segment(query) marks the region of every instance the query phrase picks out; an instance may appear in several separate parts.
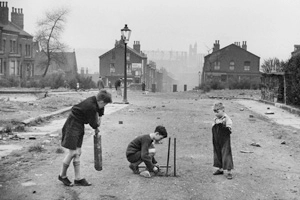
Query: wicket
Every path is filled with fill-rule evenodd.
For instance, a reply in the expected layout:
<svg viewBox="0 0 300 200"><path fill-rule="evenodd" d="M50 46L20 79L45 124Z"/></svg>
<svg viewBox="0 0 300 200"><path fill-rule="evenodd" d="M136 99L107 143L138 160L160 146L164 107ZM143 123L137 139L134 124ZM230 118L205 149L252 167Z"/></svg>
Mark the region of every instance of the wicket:
<svg viewBox="0 0 300 200"><path fill-rule="evenodd" d="M168 176L169 175L168 172L169 167L170 151L171 141L171 137L169 137L168 144L168 148L167 161L166 170L166 174L164 175ZM174 177L176 177L176 138L174 138L174 146L173 144L174 150L174 168L173 173L174 171Z"/></svg>

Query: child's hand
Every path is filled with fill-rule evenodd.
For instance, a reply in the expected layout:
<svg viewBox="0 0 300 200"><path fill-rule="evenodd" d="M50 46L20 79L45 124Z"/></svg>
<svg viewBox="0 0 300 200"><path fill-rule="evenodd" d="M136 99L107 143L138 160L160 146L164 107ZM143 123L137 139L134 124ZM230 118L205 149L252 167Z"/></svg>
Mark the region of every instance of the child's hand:
<svg viewBox="0 0 300 200"><path fill-rule="evenodd" d="M160 168L159 164L155 164L154 166L158 168L158 172L160 169Z"/></svg>
<svg viewBox="0 0 300 200"><path fill-rule="evenodd" d="M154 165L153 172L156 173L159 171L159 168L155 166Z"/></svg>

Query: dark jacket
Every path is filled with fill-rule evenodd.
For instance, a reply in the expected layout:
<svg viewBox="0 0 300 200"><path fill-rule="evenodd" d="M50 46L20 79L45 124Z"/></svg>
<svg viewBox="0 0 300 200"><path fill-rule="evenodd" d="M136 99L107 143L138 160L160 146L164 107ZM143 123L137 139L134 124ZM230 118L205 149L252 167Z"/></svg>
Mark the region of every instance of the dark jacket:
<svg viewBox="0 0 300 200"><path fill-rule="evenodd" d="M88 124L94 129L95 129L99 126L98 123L98 119L97 115L101 117L103 114L104 116L104 107L100 109L97 103L96 97L94 96L93 96L86 99L78 104L74 105L71 110L71 114L69 114L80 122L84 124Z"/></svg>

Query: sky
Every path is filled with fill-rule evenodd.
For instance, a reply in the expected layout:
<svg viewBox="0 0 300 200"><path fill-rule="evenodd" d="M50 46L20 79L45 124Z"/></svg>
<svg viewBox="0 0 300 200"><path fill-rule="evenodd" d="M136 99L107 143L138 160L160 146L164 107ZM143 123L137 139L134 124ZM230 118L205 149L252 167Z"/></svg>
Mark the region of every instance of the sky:
<svg viewBox="0 0 300 200"><path fill-rule="evenodd" d="M10 14L12 7L23 9L24 19L24 30L33 35L39 29L36 25L37 20L43 18L46 12L57 8L66 7L70 9L62 39L71 49L83 48L110 49L114 46L115 41L121 38L121 30L126 23L132 31L128 45L132 47L134 41L140 41L141 50L182 51L188 52L189 46L197 43L198 53L209 54L215 40L219 40L221 48L236 42L247 41L247 50L261 58L261 63L266 59L276 57L283 61L289 59L295 44L300 44L300 0L294 0L84 0L7 0Z"/></svg>

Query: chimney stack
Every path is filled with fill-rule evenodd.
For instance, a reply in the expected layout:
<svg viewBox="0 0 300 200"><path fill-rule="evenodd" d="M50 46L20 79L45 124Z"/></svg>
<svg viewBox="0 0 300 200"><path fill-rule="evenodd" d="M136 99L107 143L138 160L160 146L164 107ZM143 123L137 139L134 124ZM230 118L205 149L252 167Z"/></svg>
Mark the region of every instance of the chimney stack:
<svg viewBox="0 0 300 200"><path fill-rule="evenodd" d="M23 9L18 8L18 9L13 7L12 9L11 16L11 22L13 23L22 29L24 29L24 16L22 10Z"/></svg>
<svg viewBox="0 0 300 200"><path fill-rule="evenodd" d="M139 53L140 53L140 48L141 50L140 46L140 42L138 41L134 41L133 49Z"/></svg>
<svg viewBox="0 0 300 200"><path fill-rule="evenodd" d="M213 51L214 52L220 49L220 47L219 40L216 40L214 44Z"/></svg>
<svg viewBox="0 0 300 200"><path fill-rule="evenodd" d="M246 41L243 41L242 48L245 50L247 50L247 46Z"/></svg>
<svg viewBox="0 0 300 200"><path fill-rule="evenodd" d="M7 25L8 23L9 9L7 5L9 3L5 2L0 2L0 23L4 24L2 25Z"/></svg>

